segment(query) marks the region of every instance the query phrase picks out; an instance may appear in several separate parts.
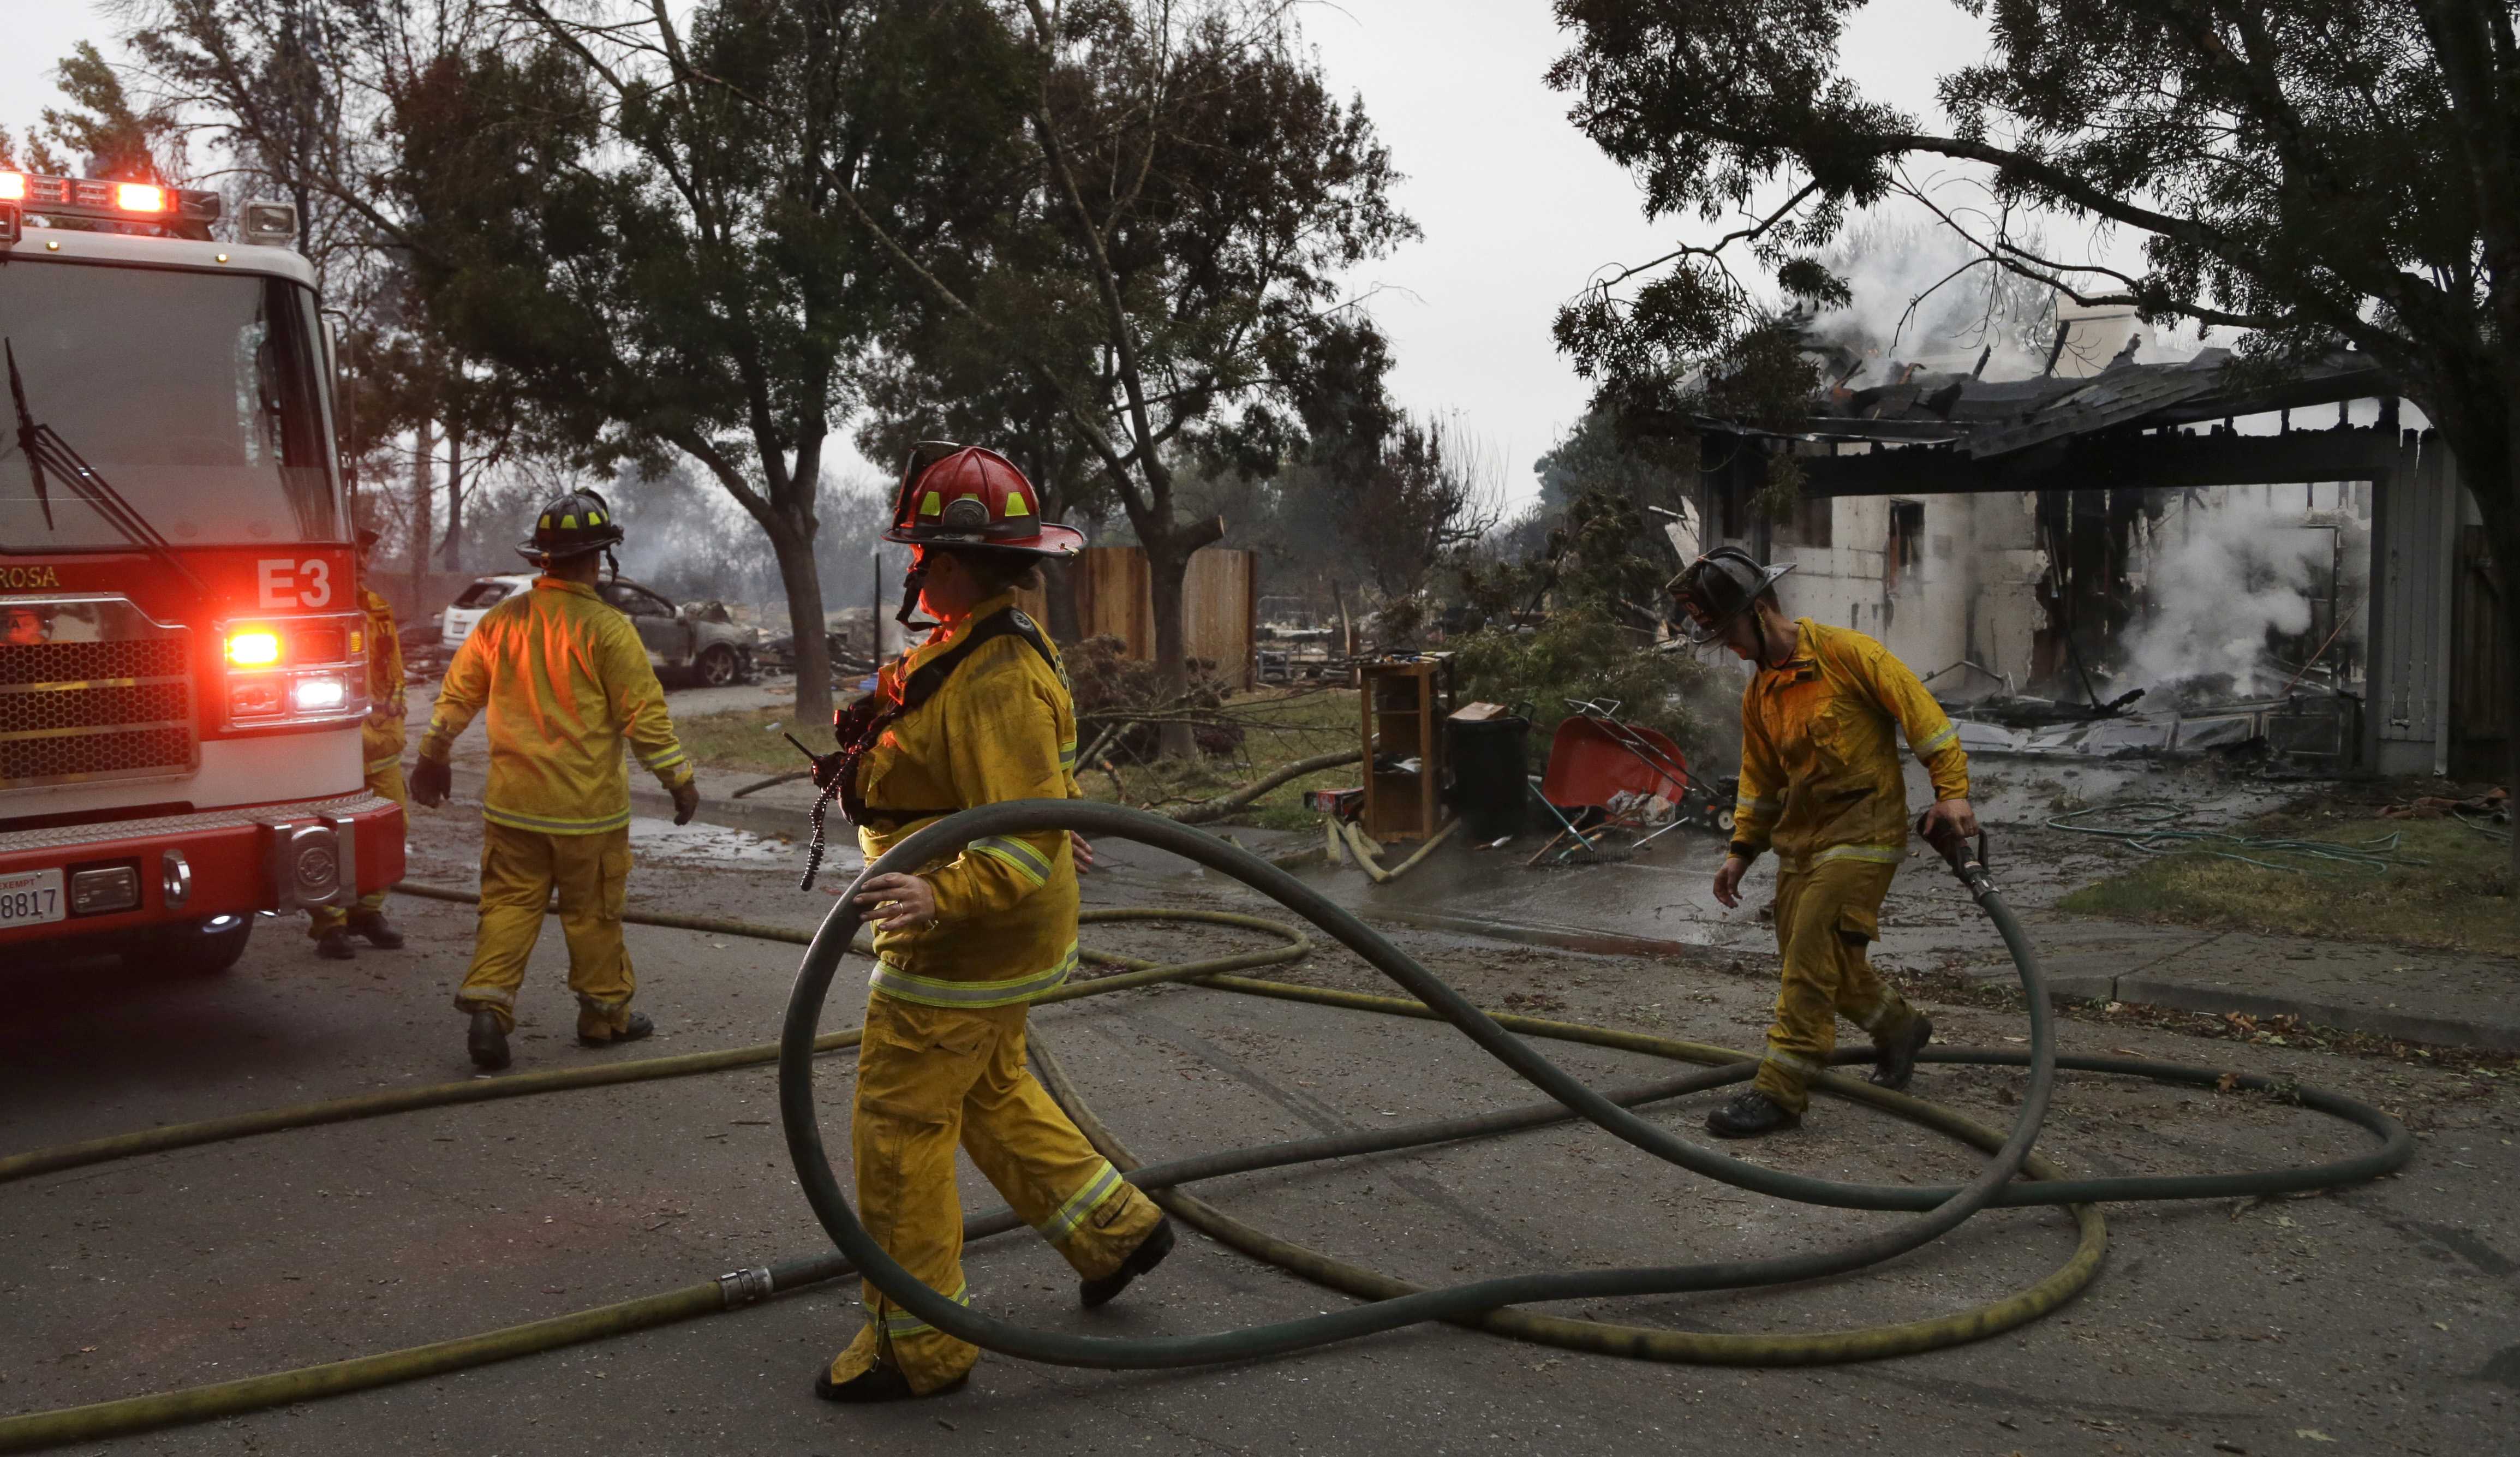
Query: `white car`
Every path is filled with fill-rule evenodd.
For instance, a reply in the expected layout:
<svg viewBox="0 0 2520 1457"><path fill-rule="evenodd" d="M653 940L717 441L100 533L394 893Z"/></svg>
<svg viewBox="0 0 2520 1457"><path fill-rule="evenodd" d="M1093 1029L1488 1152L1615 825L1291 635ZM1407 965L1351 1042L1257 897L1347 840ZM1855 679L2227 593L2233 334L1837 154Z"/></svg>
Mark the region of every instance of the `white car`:
<svg viewBox="0 0 2520 1457"><path fill-rule="evenodd" d="M441 621L442 643L450 651L460 645L486 612L512 595L530 589L535 575L525 574L487 576L477 578L460 593L444 611Z"/></svg>
<svg viewBox="0 0 2520 1457"><path fill-rule="evenodd" d="M734 622L720 604L711 603L677 605L657 593L626 578L611 578L599 583L598 590L606 601L631 617L660 676L679 678L700 686L718 687L747 679L753 671L753 630ZM477 577L445 609L441 622L442 641L447 651L456 649L488 611L515 594L531 590L535 575L524 573Z"/></svg>

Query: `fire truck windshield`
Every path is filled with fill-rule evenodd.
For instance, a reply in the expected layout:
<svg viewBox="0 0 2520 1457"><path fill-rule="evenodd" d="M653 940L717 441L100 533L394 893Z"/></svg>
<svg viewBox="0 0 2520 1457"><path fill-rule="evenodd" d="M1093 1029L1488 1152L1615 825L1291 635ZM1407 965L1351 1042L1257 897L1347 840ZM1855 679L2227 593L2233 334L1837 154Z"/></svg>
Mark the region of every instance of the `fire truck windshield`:
<svg viewBox="0 0 2520 1457"><path fill-rule="evenodd" d="M28 260L0 267L0 323L23 391L23 410L0 400L0 550L12 553L123 549L134 543L104 508L27 455L23 436L40 426L82 459L170 547L340 541L344 530L322 402L319 324L311 293L277 278Z"/></svg>

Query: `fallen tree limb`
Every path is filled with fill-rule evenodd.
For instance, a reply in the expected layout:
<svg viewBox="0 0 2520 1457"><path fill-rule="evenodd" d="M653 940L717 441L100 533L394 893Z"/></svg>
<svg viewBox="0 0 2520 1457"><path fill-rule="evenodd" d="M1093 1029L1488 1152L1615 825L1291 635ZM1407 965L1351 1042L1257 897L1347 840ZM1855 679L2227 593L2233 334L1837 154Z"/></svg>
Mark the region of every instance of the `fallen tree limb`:
<svg viewBox="0 0 2520 1457"><path fill-rule="evenodd" d="M1362 749L1346 749L1293 761L1259 779L1219 797L1171 812L1169 817L1186 824L1207 823L1245 805L1271 791L1306 774L1361 761Z"/></svg>

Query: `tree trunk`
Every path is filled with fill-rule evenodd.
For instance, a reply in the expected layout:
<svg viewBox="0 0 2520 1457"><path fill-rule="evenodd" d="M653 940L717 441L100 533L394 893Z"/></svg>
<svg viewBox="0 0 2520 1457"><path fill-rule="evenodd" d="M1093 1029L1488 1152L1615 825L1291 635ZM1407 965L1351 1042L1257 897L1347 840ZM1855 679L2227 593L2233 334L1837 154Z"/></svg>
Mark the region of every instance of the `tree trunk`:
<svg viewBox="0 0 2520 1457"><path fill-rule="evenodd" d="M800 725L828 727L832 719L832 663L828 648L818 566L810 537L783 516L765 524L778 563L793 634L796 675L793 716Z"/></svg>
<svg viewBox="0 0 2520 1457"><path fill-rule="evenodd" d="M882 545L878 544L872 552L869 626L868 660L879 666L886 660L883 624L885 620L885 586Z"/></svg>
<svg viewBox="0 0 2520 1457"><path fill-rule="evenodd" d="M2506 667L2503 728L2505 733L2506 758L2503 786L2513 794L2520 794L2520 570L2513 569L2520 558L2520 531L2496 532L2491 524L2487 525L2487 540L2501 580L2499 593ZM2511 883L2508 893L2520 897L2520 810L2506 797L2505 807L2511 818Z"/></svg>
<svg viewBox="0 0 2520 1457"><path fill-rule="evenodd" d="M461 571L463 519L462 515L464 456L464 436L460 429L450 428L448 433L449 462L446 516L447 527L439 545L439 566L442 570L452 573Z"/></svg>
<svg viewBox="0 0 2520 1457"><path fill-rule="evenodd" d="M1167 703L1178 705L1188 696L1189 680L1184 604L1184 585L1191 553L1184 549L1178 536L1169 533L1141 539L1148 566L1158 692ZM1189 757L1196 751L1192 726L1185 720L1159 724L1158 753L1169 758Z"/></svg>
<svg viewBox="0 0 2520 1457"><path fill-rule="evenodd" d="M428 607L425 599L425 584L433 543L432 478L435 438L434 421L423 419L416 430L412 472L408 549L409 573L414 613L424 615Z"/></svg>
<svg viewBox="0 0 2520 1457"><path fill-rule="evenodd" d="M2503 581L2499 599L2506 683L2520 686L2520 391L2505 391L2508 407L2490 423L2453 408L2437 408L2434 400L2418 398L2416 402L2434 421L2456 462L2458 476L2478 510L2487 546ZM2520 689L2515 689L2505 713L2506 787L2520 792ZM2510 859L2513 893L2520 893L2520 817L2515 817Z"/></svg>
<svg viewBox="0 0 2520 1457"><path fill-rule="evenodd" d="M2505 736L2504 787L2520 794L2520 499L2515 499L2511 467L2520 460L2520 443L2514 443L2510 455L2495 465L2497 476L2471 471L2462 455L2459 473L2479 510L2484 537L2494 566L2502 580L2498 594L2505 669L2502 730ZM2511 894L2520 895L2520 813L2513 814L2510 859ZM2476 488L2481 479L2501 487ZM2520 432L2520 413L2515 413L2514 432Z"/></svg>
<svg viewBox="0 0 2520 1457"><path fill-rule="evenodd" d="M1075 591L1075 578L1081 565L1073 560L1050 559L1045 561L1043 569L1046 627L1054 642L1074 643L1084 636Z"/></svg>

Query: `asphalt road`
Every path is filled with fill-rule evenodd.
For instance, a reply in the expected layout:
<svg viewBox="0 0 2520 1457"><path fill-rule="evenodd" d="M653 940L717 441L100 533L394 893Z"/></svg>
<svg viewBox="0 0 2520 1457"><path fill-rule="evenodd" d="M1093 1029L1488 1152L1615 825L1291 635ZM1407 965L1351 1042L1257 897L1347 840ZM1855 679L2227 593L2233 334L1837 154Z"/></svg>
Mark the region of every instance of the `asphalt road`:
<svg viewBox="0 0 2520 1457"><path fill-rule="evenodd" d="M2404 1176L2339 1194L2260 1204L2111 1208L2109 1264L2082 1299L2025 1331L1920 1358L1821 1371L1698 1370L1569 1355L1441 1327L1291 1358L1197 1372L1109 1374L988 1359L962 1395L879 1410L835 1410L809 1398L809 1380L855 1323L855 1289L810 1292L742 1312L422 1383L77 1450L221 1453L968 1452L1436 1452L1869 1449L1954 1453L2507 1451L2520 1364L2520 1227L2513 1214L2520 1116L2506 1079L2072 1021L2064 1044L2281 1072L2379 1100L2418 1128L2423 1153ZM275 1370L479 1331L682 1285L822 1247L784 1157L769 1069L342 1124L81 1169L0 1188L0 1413L33 1410ZM0 969L0 1150L20 1151L158 1123L469 1075L451 994L470 951L470 908L398 899L408 949L319 963L293 926L264 921L244 963L223 978L182 981L102 964ZM1777 1205L1655 1165L1595 1131L1562 1129L1468 1147L1219 1181L1208 1197L1261 1225L1412 1279L1819 1248L1887 1218ZM1530 1101L1530 1094L1443 1028L1176 987L1043 1010L1035 1021L1117 1129L1147 1158ZM1754 1046L1771 989L1713 953L1699 961L1571 955L1409 931L1399 940L1486 1004ZM2061 1214L1989 1214L1922 1252L1860 1277L1752 1295L1598 1302L1602 1316L1702 1329L1810 1331L1950 1311L2036 1280L2072 1247ZM538 951L516 1040L518 1071L769 1040L795 962L790 946L633 927L630 939L658 1040L625 1052L577 1049L556 929ZM2077 1171L2168 1171L2309 1160L2352 1149L2361 1135L2266 1100L2068 1078L2042 1148ZM1137 1333L1204 1331L1322 1309L1343 1300L1191 1235L1169 1263L1109 1309L1085 1315L1057 1257L1010 1236L970 1252L973 1298L998 1313L1066 1329ZM795 892L787 865L706 842L636 873L633 897L653 907L806 925L829 901ZM1948 1179L1969 1167L1963 1152L1872 1114L1823 1104L1804 1129L1753 1151L1763 1161L1846 1177ZM477 824L440 813L416 829L413 876L467 883ZM1917 1090L2003 1121L2012 1078L1928 1069ZM1137 954L1203 955L1234 938L1160 927L1089 936ZM1944 1040L2002 1044L2022 1029L2004 1013L1935 1007ZM1196 900L1215 885L1133 875L1102 882L1101 898ZM1660 1074L1638 1058L1551 1048L1597 1082ZM1321 954L1294 979L1365 986L1372 976L1345 954ZM830 1133L843 1150L847 1062L825 1064ZM1662 1115L1690 1129L1707 1098ZM996 1204L967 1169L967 1202Z"/></svg>

